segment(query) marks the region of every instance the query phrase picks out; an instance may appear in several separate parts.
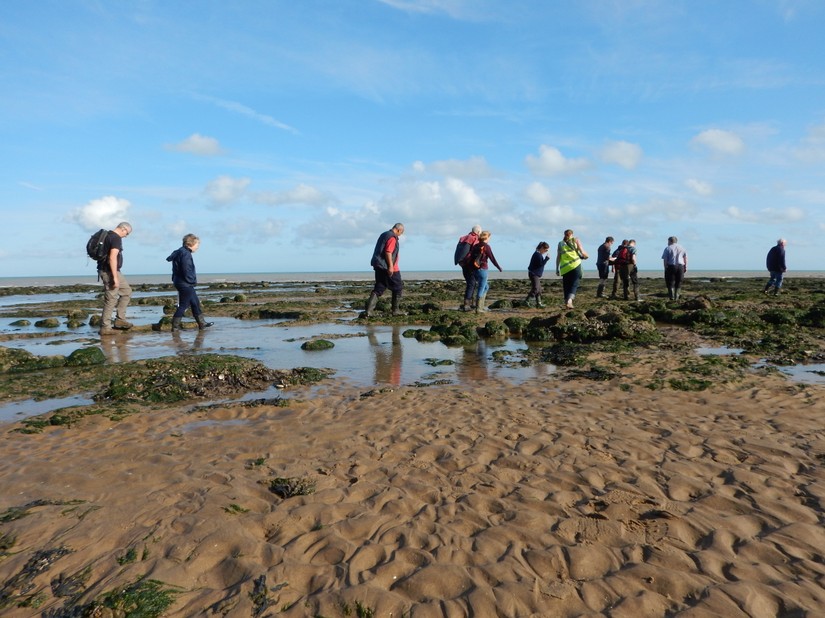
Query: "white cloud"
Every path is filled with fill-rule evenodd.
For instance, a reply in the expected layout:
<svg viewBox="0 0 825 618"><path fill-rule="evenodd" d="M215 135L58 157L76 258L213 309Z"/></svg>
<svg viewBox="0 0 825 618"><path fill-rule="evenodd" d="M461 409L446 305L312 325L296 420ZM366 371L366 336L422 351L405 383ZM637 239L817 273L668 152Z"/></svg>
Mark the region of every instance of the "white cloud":
<svg viewBox="0 0 825 618"><path fill-rule="evenodd" d="M714 191L714 187L710 183L696 179L690 178L685 181L685 185L694 192L699 195L705 197L712 195Z"/></svg>
<svg viewBox="0 0 825 618"><path fill-rule="evenodd" d="M789 207L782 209L766 208L756 211L745 211L735 206L731 206L725 211L728 216L736 220L751 223L763 223L766 221L772 221L793 222L802 220L806 218L806 213L803 209L796 207Z"/></svg>
<svg viewBox="0 0 825 618"><path fill-rule="evenodd" d="M744 151L745 145L742 139L734 132L718 129L708 129L700 133L692 138L691 143L695 145L702 146L715 153L727 155L739 155Z"/></svg>
<svg viewBox="0 0 825 618"><path fill-rule="evenodd" d="M217 139L195 133L178 143L165 145L165 149L170 151L186 153L201 156L213 156L221 154L223 152Z"/></svg>
<svg viewBox="0 0 825 618"><path fill-rule="evenodd" d="M113 196L105 196L100 198L92 200L83 206L74 210L68 215L68 219L78 224L86 230L92 231L102 228L107 228L111 229L121 222L126 220L131 203L127 200Z"/></svg>
<svg viewBox="0 0 825 618"><path fill-rule="evenodd" d="M810 128L806 137L802 140L802 144L794 151L797 158L804 163L811 163L815 164L825 162L825 123Z"/></svg>
<svg viewBox="0 0 825 618"><path fill-rule="evenodd" d="M213 206L225 206L237 200L242 197L251 181L249 178L234 178L223 175L209 182L204 190L205 194Z"/></svg>
<svg viewBox="0 0 825 618"><path fill-rule="evenodd" d="M525 190L525 197L531 202L539 206L548 206L553 204L554 198L549 189L543 184L539 182L532 182Z"/></svg>
<svg viewBox="0 0 825 618"><path fill-rule="evenodd" d="M287 131L294 134L300 133L295 128L276 119L268 115L259 112L239 102L225 100L213 97L205 96L202 95L197 98L210 102L219 107L252 119L267 126Z"/></svg>
<svg viewBox="0 0 825 618"><path fill-rule="evenodd" d="M602 149L600 155L604 162L618 165L626 169L635 169L641 160L643 153L642 149L639 145L624 141L610 141Z"/></svg>
<svg viewBox="0 0 825 618"><path fill-rule="evenodd" d="M467 179L472 178L484 178L492 176L494 172L483 156L475 156L465 160L460 160L452 159L432 162L427 164L417 160L413 165L413 170L419 173L423 173L428 172L450 177Z"/></svg>
<svg viewBox="0 0 825 618"><path fill-rule="evenodd" d="M311 186L301 183L287 191L279 192L262 192L256 193L253 197L256 202L273 206L278 206L288 204L304 204L314 206L320 206L327 205L336 201L333 197Z"/></svg>
<svg viewBox="0 0 825 618"><path fill-rule="evenodd" d="M539 156L528 155L525 159L526 164L532 172L538 175L554 175L569 174L581 171L590 167L590 162L585 158L570 159L566 158L557 148L541 144L540 149Z"/></svg>

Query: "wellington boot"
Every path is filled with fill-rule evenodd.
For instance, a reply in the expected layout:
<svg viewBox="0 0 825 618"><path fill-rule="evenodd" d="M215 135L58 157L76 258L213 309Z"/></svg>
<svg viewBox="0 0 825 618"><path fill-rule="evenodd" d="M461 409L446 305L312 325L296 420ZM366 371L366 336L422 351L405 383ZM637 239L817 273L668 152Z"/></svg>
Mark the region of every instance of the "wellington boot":
<svg viewBox="0 0 825 618"><path fill-rule="evenodd" d="M488 311L487 306L486 296L481 296L477 298L476 310L475 308L476 313L485 313Z"/></svg>
<svg viewBox="0 0 825 618"><path fill-rule="evenodd" d="M533 296L528 295L525 300L524 303L527 308L531 307L532 303Z"/></svg>
<svg viewBox="0 0 825 618"><path fill-rule="evenodd" d="M596 297L599 298L603 298L604 296L604 292L605 284L600 282L597 288Z"/></svg>
<svg viewBox="0 0 825 618"><path fill-rule="evenodd" d="M366 317L371 317L376 306L378 301L378 296L373 291L370 295L366 304L364 316Z"/></svg>
<svg viewBox="0 0 825 618"><path fill-rule="evenodd" d="M675 300L675 295L674 288L672 287L668 287L668 298L671 300Z"/></svg>
<svg viewBox="0 0 825 618"><path fill-rule="evenodd" d="M545 306L542 301L540 295L539 295L537 296L536 297L536 308L544 308Z"/></svg>
<svg viewBox="0 0 825 618"><path fill-rule="evenodd" d="M392 316L403 316L407 314L400 309L400 295L394 293L392 296L391 308L391 312Z"/></svg>
<svg viewBox="0 0 825 618"><path fill-rule="evenodd" d="M215 322L207 322L202 314L196 317L197 324L199 329L202 330L209 327L213 326Z"/></svg>
<svg viewBox="0 0 825 618"><path fill-rule="evenodd" d="M171 328L172 332L177 331L181 329L182 319L183 318L177 317L173 317L172 319Z"/></svg>

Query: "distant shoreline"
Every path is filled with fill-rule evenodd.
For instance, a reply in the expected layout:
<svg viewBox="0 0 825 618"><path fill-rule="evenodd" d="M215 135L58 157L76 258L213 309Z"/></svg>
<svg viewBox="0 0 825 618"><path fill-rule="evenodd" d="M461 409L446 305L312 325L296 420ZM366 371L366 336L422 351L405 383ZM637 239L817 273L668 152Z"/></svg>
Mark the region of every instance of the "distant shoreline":
<svg viewBox="0 0 825 618"><path fill-rule="evenodd" d="M199 283L205 284L225 282L257 282L264 281L284 283L295 282L372 281L373 275L371 271L356 271L354 272L322 272L198 273ZM42 287L72 285L92 285L98 283L95 273L87 275L0 277L0 287ZM730 270L690 270L687 275L689 279L728 278L735 279L748 278L768 278L768 272L759 270L746 270L742 271ZM440 271L402 271L403 278L408 281L425 280L451 280L463 278L459 269ZM125 272L131 285L171 283L171 279L169 274L134 274ZM825 278L825 271L792 271L787 274L788 280L797 279ZM491 272L491 279L526 279L526 269L501 272ZM639 277L647 279L663 278L663 273L658 270L640 270ZM584 272L584 279L597 279L597 273L591 269ZM548 282L557 278L553 272L546 272L545 278Z"/></svg>

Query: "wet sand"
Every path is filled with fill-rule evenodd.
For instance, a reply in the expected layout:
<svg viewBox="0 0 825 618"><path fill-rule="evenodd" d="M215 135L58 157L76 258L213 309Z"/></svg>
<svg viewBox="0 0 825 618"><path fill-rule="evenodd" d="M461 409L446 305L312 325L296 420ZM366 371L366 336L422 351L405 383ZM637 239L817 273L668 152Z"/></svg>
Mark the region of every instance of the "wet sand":
<svg viewBox="0 0 825 618"><path fill-rule="evenodd" d="M0 576L5 583L22 571L36 550L64 548L70 551L31 579L29 591L4 589L4 594L43 595L43 608L60 608L67 600L52 595L53 581L91 569L82 598L88 600L145 576L178 588L169 616L226 615L343 616L356 608L375 616L816 616L825 605L825 530L822 526L825 450L822 387L793 385L773 374L695 394L626 387L627 381L506 384L489 380L475 387L401 388L370 392L332 384L317 397L282 408L214 408L191 414L174 408L132 417L117 423L98 418L85 419L81 427L27 435L6 432L2 438L0 510L50 500L0 528L16 542L0 565ZM269 489L275 477L302 477L316 484L314 493L283 499ZM39 615L31 608L6 607L4 616ZM268 586L263 597L252 594L261 575Z"/></svg>
<svg viewBox="0 0 825 618"><path fill-rule="evenodd" d="M71 427L53 426L33 435L16 432L20 424L3 425L0 440L0 610L4 616L122 616L135 582L159 582L168 603L141 615L194 616L409 616L814 617L825 609L825 469L825 385L793 383L778 372L754 366L716 378L704 391L681 390L661 384L682 371L699 340L685 345L638 346L631 356L596 351L590 363L615 370L602 381L570 372L513 383L493 377L472 382L421 388L410 385L367 388L340 379L292 390L289 406L224 404L191 410L191 404L154 406L118 421L90 415ZM307 490L284 498L284 486Z"/></svg>

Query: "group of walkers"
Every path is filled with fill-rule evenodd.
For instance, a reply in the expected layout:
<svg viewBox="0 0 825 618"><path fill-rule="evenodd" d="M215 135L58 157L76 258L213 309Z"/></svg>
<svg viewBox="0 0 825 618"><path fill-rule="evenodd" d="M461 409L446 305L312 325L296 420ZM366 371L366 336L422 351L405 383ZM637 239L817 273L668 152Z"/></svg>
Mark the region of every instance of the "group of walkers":
<svg viewBox="0 0 825 618"><path fill-rule="evenodd" d="M121 222L107 234L104 242L105 256L97 261L98 276L104 287L104 300L99 333L110 336L117 330L127 330L133 326L126 318L126 311L133 291L121 270L123 263L123 239L131 233L133 227L127 222ZM487 312L487 303L489 262L502 271L489 243L491 233L476 225L458 240L453 261L461 267L466 286L461 311ZM371 317L381 296L389 289L391 293L391 312L393 316L405 315L400 308L403 286L399 265L399 238L404 232L404 224L398 223L378 237L370 260L376 281L365 305L364 317ZM599 281L595 296L602 299L612 271L613 281L611 299L617 299L620 283L624 299L629 300L631 288L634 300L639 300L639 290L636 243L634 239L622 240L618 248L613 250L614 237L608 236L598 248L596 263ZM172 319L172 332L180 330L185 312L190 310L200 330L212 326L213 322L206 322L195 288L197 279L193 256L200 246L200 239L192 233L182 238L182 245L166 258L172 265L172 281L178 293L178 304ZM590 257L572 230L567 229L557 247L555 265L556 275L561 277L565 308L572 308L583 274L582 263ZM687 253L675 236L671 236L662 254L664 273L669 299L678 301L688 264ZM541 282L551 245L543 241L537 245L527 268L530 287L526 300L527 306L543 307ZM785 258L785 239L779 239L768 253L766 264L771 277L763 290L779 295L786 269Z"/></svg>
<svg viewBox="0 0 825 618"><path fill-rule="evenodd" d="M131 300L132 290L126 278L121 271L123 263L123 245L122 240L132 232L132 225L127 222L121 222L114 229L109 231L104 241L105 257L97 261L98 278L104 285L104 301L99 332L101 336L113 335L118 330L128 330L134 325L126 320L126 310ZM178 293L178 304L172 319L172 332L180 330L185 312L190 308L200 330L212 326L213 322L206 322L196 291L197 277L192 255L200 246L200 239L195 234L186 234L182 240L182 246L165 259L172 264L172 281ZM114 312L115 318L111 320Z"/></svg>

